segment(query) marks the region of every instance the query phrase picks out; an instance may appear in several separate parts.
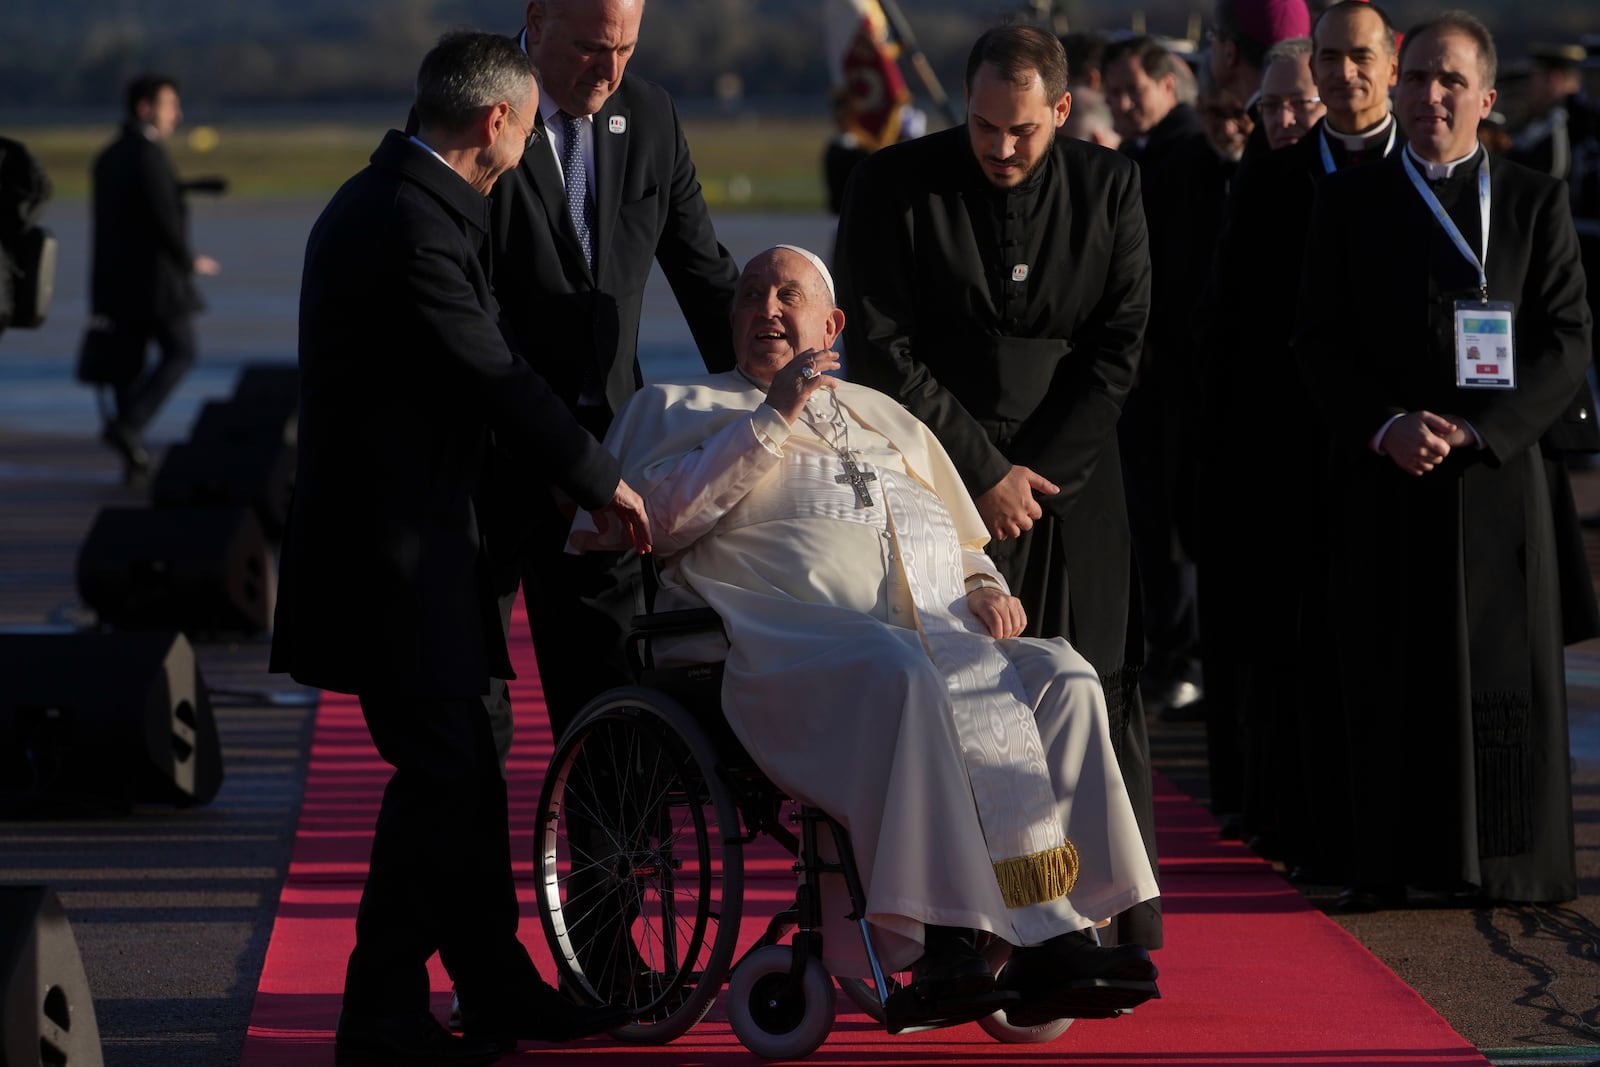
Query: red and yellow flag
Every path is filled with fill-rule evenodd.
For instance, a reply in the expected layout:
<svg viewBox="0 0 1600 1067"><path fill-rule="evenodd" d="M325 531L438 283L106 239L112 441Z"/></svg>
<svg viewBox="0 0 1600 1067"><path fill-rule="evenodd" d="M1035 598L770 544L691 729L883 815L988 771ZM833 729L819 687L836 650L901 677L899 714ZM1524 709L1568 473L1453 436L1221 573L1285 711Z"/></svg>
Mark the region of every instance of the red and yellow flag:
<svg viewBox="0 0 1600 1067"><path fill-rule="evenodd" d="M909 104L911 94L897 63L899 48L889 40L888 20L878 0L824 0L823 11L831 75L843 127L857 138L863 147L874 150L899 139L902 110Z"/></svg>

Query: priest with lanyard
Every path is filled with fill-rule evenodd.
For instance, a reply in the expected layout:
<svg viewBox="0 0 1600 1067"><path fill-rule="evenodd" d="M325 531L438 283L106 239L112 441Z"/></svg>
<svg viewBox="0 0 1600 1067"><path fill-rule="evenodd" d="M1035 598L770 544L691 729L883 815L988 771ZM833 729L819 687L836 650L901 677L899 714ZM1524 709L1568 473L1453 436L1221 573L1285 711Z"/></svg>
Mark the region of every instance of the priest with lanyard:
<svg viewBox="0 0 1600 1067"><path fill-rule="evenodd" d="M1411 889L1462 891L1490 901L1561 902L1577 895L1557 540L1576 518L1553 505L1538 445L1584 378L1592 326L1565 185L1484 153L1476 135L1495 98L1495 43L1480 21L1449 11L1405 34L1396 110L1408 144L1384 164L1334 174L1319 190L1300 304L1296 354L1333 444L1327 487L1333 551L1329 583L1349 766L1362 787L1349 797L1349 847L1327 858L1349 886L1345 897L1370 907L1399 906Z"/></svg>
<svg viewBox="0 0 1600 1067"><path fill-rule="evenodd" d="M933 434L888 396L829 375L841 365L830 348L843 322L826 268L810 251L780 245L754 257L740 276L733 319L736 371L644 387L620 412L605 441L647 501L664 589L692 595L717 610L730 638L722 693L724 714L751 755L781 789L839 818L849 832L865 889L874 947L885 970L913 969L906 997L929 1004L1014 992L1008 1020L1018 1027L1134 1006L1156 994L1154 964L1141 946L1098 947L1089 928L1158 893L1155 878L1118 769L1097 672L1064 639L1023 639L1026 613L982 548L988 534L953 464ZM823 956L835 974L869 974L857 934L824 931ZM1018 949L997 980L974 935L981 929ZM572 539L578 548L608 547L582 513ZM842 917L849 902L831 902L824 912Z"/></svg>
<svg viewBox="0 0 1600 1067"><path fill-rule="evenodd" d="M1197 332L1203 389L1198 458L1201 500L1196 553L1212 807L1229 835L1247 839L1262 853L1312 877L1330 831L1308 806L1313 797L1323 806L1346 790L1341 763L1321 758L1329 750L1322 709L1334 683L1317 650L1325 646L1319 586L1309 577L1326 573L1320 519L1312 512L1316 495L1299 450L1258 450L1258 413L1282 406L1304 410L1311 402L1289 352L1299 281L1316 188L1330 172L1388 157L1399 143L1388 95L1397 78L1396 33L1385 12L1376 4L1346 0L1325 10L1313 26L1311 67L1317 93L1328 109L1322 121L1297 142L1247 161L1233 184ZM1321 448L1313 427L1300 426L1309 448Z"/></svg>

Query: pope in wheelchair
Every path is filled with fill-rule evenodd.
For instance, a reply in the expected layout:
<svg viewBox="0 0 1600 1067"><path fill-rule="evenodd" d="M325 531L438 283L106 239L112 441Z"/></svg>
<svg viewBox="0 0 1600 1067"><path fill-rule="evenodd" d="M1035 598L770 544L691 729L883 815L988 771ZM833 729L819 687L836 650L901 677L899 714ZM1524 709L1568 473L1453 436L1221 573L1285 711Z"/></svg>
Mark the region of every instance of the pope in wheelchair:
<svg viewBox="0 0 1600 1067"><path fill-rule="evenodd" d="M844 323L825 265L808 250L779 245L752 258L741 275L733 315L736 371L644 387L619 413L606 442L646 500L664 590L680 589L716 610L728 635L721 696L725 718L762 772L795 800L824 811L847 830L865 900L864 919L881 972L911 970L901 996L933 1013L961 1001L1001 1004L1011 1025L1027 1027L1062 1017L1110 1016L1158 995L1150 954L1138 945L1101 946L1095 926L1160 891L1117 766L1097 671L1063 639L1023 638L1026 614L982 549L988 534L949 457L931 432L886 395L827 374L841 366L830 349ZM823 937L823 960L835 975L872 975L860 939ZM615 547L621 534L589 525L580 514L573 547ZM997 977L990 942L1012 947Z"/></svg>

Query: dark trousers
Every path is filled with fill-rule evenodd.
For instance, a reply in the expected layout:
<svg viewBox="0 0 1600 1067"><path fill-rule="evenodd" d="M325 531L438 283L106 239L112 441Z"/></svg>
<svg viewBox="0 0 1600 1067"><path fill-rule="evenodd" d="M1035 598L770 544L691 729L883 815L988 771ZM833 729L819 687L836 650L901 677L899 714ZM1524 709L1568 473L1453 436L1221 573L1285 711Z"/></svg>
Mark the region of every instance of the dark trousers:
<svg viewBox="0 0 1600 1067"><path fill-rule="evenodd" d="M1201 682L1199 622L1196 572L1185 548L1184 527L1190 488L1189 468L1178 432L1181 401L1165 391L1143 384L1128 396L1118 427L1130 530L1141 581L1145 639L1147 643L1145 682L1159 688L1173 682Z"/></svg>
<svg viewBox="0 0 1600 1067"><path fill-rule="evenodd" d="M523 573L523 589L533 643L553 734L557 741L587 703L603 691L633 682L625 654L625 639L637 610L638 562L634 553L597 552L573 555L546 547L546 551L529 554Z"/></svg>
<svg viewBox="0 0 1600 1067"><path fill-rule="evenodd" d="M508 683L505 679L490 678L488 690L482 698L483 706L487 714L492 737L503 778L506 773L506 768L514 737L514 718ZM503 635L509 640L511 618L518 592L514 583L509 592L502 593L498 598L498 607Z"/></svg>
<svg viewBox="0 0 1600 1067"><path fill-rule="evenodd" d="M129 382L115 387L117 419L135 433L142 433L196 360L196 343L192 317L186 315L143 323L118 323L118 331L140 336L138 343L141 350L153 341L159 352L157 361Z"/></svg>
<svg viewBox="0 0 1600 1067"><path fill-rule="evenodd" d="M507 793L487 715L480 697L434 698L372 693L361 695L362 712L380 756L394 767L377 820L368 874L356 921L356 944L347 967L343 1007L358 1014L381 1015L428 1008L427 960L437 951L467 1008L492 1010L540 981L530 958L517 938L518 910L511 870Z"/></svg>

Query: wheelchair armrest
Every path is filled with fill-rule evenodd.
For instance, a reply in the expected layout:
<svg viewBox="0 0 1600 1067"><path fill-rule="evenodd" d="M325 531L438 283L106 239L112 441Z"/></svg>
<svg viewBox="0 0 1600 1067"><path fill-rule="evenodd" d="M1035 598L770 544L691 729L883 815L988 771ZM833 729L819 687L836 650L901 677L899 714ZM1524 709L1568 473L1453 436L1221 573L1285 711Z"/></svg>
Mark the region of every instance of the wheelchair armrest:
<svg viewBox="0 0 1600 1067"><path fill-rule="evenodd" d="M717 631L722 631L722 621L716 611L708 606L636 615L632 621L632 632L635 637L646 638L674 634Z"/></svg>
<svg viewBox="0 0 1600 1067"><path fill-rule="evenodd" d="M660 639L698 634L719 636L725 646L726 634L720 616L711 607L698 607L642 614L634 617L628 638L626 654L635 677L645 670L656 668L654 643Z"/></svg>
<svg viewBox="0 0 1600 1067"><path fill-rule="evenodd" d="M635 677L656 667L654 644L657 639L698 635L717 635L725 648L727 637L720 617L712 608L703 605L680 609L656 611L657 597L661 590L658 559L654 553L641 553L639 557L645 612L634 616L627 640L626 655Z"/></svg>

